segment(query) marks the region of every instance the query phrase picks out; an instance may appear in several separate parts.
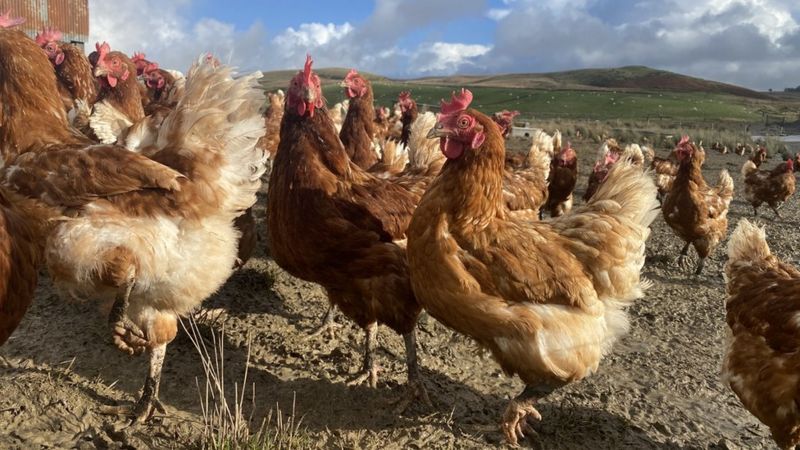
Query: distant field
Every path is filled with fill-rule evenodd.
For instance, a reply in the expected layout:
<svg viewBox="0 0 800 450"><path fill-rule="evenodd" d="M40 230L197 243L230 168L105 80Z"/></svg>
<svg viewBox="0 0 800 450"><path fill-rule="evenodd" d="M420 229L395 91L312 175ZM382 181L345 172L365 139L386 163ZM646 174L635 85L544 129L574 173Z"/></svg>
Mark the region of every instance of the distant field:
<svg viewBox="0 0 800 450"><path fill-rule="evenodd" d="M520 110L523 120L567 119L572 120L626 120L668 122L675 124L690 122L763 122L765 113L772 122L785 117L787 121L796 121L800 110L800 97L787 95L768 95L739 87L638 66L615 69L593 69L545 74L520 74L485 76L460 76L406 80L392 80L375 74L361 73L372 81L376 104L386 106L393 105L400 90L411 90L417 102L438 108L440 98L449 98L451 91L469 86L475 96L473 106L488 113L504 109ZM322 81L324 94L331 105L343 99L342 89L338 85L346 73L346 69L324 68L317 71ZM262 83L267 90L283 89L296 71L266 72Z"/></svg>
<svg viewBox="0 0 800 450"><path fill-rule="evenodd" d="M573 90L547 90L472 86L471 88L475 98L473 106L489 113L503 109L518 109L524 118L537 119L561 118L599 120L623 119L634 120L658 120L713 121L718 120L755 122L762 119L762 111L768 111L772 114L794 111L797 115L796 103L757 100L729 95L704 93L605 91ZM373 85L376 104L388 106L393 104L401 90L411 90L416 102L438 106L440 98L449 98L451 92L461 87L456 85L442 86L375 81ZM326 86L323 92L331 105L343 99L342 89L337 86Z"/></svg>

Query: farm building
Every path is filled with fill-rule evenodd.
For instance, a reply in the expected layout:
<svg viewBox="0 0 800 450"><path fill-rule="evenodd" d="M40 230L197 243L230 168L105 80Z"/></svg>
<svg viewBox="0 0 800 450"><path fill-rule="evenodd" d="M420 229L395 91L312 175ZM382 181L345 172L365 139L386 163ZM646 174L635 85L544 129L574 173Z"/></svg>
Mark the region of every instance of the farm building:
<svg viewBox="0 0 800 450"><path fill-rule="evenodd" d="M63 41L77 44L82 48L88 40L89 28L89 13L88 0L0 0L0 12L10 11L13 17L23 17L27 20L19 27L25 32L33 37L45 27L51 27L56 28L63 33Z"/></svg>

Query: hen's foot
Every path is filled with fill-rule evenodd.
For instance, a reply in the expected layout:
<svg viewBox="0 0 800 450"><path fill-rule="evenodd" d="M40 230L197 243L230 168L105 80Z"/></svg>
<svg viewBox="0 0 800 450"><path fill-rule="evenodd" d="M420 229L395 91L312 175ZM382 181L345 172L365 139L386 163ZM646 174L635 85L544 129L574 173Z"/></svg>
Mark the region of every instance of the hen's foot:
<svg viewBox="0 0 800 450"><path fill-rule="evenodd" d="M321 325L305 339L309 340L314 339L320 336L323 336L330 340L335 339L337 330L341 328L341 325L335 322L336 308L333 304L331 304L324 317Z"/></svg>
<svg viewBox="0 0 800 450"><path fill-rule="evenodd" d="M356 377L347 383L348 386L358 386L366 383L368 387L374 388L377 387L378 375L380 368L376 365L372 365L374 366L368 368L366 367L359 372Z"/></svg>
<svg viewBox="0 0 800 450"><path fill-rule="evenodd" d="M110 324L112 331L112 337L114 345L120 350L131 355L142 354L147 347L148 341L143 331L128 318L125 317Z"/></svg>
<svg viewBox="0 0 800 450"><path fill-rule="evenodd" d="M509 404L504 413L501 427L507 441L512 446L518 446L518 439L537 434L533 427L533 423L542 419L541 414L533 407L534 399L522 400L514 399Z"/></svg>
<svg viewBox="0 0 800 450"><path fill-rule="evenodd" d="M363 368L356 378L347 383L350 386L355 386L367 382L368 386L373 388L377 386L377 382L379 369L375 363L374 352L377 336L377 324L373 323L366 327L365 332Z"/></svg>
<svg viewBox="0 0 800 450"><path fill-rule="evenodd" d="M422 379L417 379L415 380L409 380L409 381L404 388L404 392L396 399L394 407L394 414L397 415L403 414L413 403L421 402L426 408L433 409L433 404L428 394Z"/></svg>
<svg viewBox="0 0 800 450"><path fill-rule="evenodd" d="M705 258L700 258L694 274L696 277L700 276L704 268L705 262Z"/></svg>
<svg viewBox="0 0 800 450"><path fill-rule="evenodd" d="M686 243L682 249L680 253L675 262L678 268L685 270L688 269L688 264L689 266L687 255L688 257L688 252L690 243Z"/></svg>
<svg viewBox="0 0 800 450"><path fill-rule="evenodd" d="M317 338L321 336L326 338L329 340L335 340L337 332L342 326L331 319L330 321L326 321L317 328L310 334L306 338L306 340L312 340Z"/></svg>
<svg viewBox="0 0 800 450"><path fill-rule="evenodd" d="M148 342L145 333L134 323L130 319L127 314L129 304L129 300L135 281L132 280L125 286L125 290L117 295L114 303L109 314L109 324L112 331L112 336L113 342L118 349L130 355L142 353L146 348Z"/></svg>
<svg viewBox="0 0 800 450"><path fill-rule="evenodd" d="M147 423L157 412L162 414L166 414L166 409L158 398L152 397L148 398L143 397L134 404L113 406L111 405L105 405L100 407L100 413L107 415L114 415L131 417L131 425Z"/></svg>

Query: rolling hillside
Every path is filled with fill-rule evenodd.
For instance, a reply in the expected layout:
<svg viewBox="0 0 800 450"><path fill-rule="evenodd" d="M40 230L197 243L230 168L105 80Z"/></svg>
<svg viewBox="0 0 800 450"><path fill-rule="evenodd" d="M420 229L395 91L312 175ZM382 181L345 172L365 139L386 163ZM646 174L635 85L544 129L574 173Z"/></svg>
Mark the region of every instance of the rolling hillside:
<svg viewBox="0 0 800 450"><path fill-rule="evenodd" d="M759 99L770 99L768 95L738 86L688 76L662 70L653 69L642 66L628 66L611 69L587 69L548 73L509 74L505 75L436 77L422 78L410 82L435 85L446 84L462 84L474 86L540 89L576 90L585 89L621 89L637 91L649 91L698 92L724 94Z"/></svg>
<svg viewBox="0 0 800 450"><path fill-rule="evenodd" d="M742 121L758 123L767 114L774 116L786 115L790 120L796 120L799 100L773 96L740 87L639 66L630 66L613 69L590 69L541 74L511 74L507 75L431 77L411 80L398 80L363 72L372 82L377 104L387 106L394 103L400 90L410 90L418 103L436 106L441 98L447 98L452 91L461 87L469 87L475 95L474 106L487 112L509 109L519 110L525 119L557 119L598 120L621 119L629 120L718 121ZM316 71L322 80L324 93L329 105L343 100L342 89L338 86L349 69L337 68L325 68ZM266 72L262 83L267 90L285 89L289 80L297 71Z"/></svg>

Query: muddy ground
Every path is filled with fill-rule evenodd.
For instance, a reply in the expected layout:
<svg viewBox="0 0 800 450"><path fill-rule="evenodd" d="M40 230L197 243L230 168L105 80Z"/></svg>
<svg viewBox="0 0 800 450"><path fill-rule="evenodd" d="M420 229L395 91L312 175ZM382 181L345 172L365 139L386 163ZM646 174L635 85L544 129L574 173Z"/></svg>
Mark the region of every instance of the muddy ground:
<svg viewBox="0 0 800 450"><path fill-rule="evenodd" d="M203 306L225 309L225 316L215 324L200 326L207 340L215 330L225 332L225 372L229 388L242 377L249 336L252 340L248 383L255 383L255 422L276 409L302 417L300 444L304 447L335 448L487 448L504 446L497 424L506 401L523 388L519 380L504 376L492 359L480 355L472 343L427 317L421 318L418 334L421 362L434 408L415 405L402 416L395 416L391 402L400 394L405 377L402 339L381 327L377 356L383 371L378 389L346 386L345 382L360 368L362 333L340 315L336 320L343 325L336 340L306 338L326 311L327 301L319 287L288 276L264 253L263 242L258 254ZM721 272L725 257L725 243L707 262L705 274L697 279L672 264L682 245L659 216L649 242L644 273L655 285L630 311L632 330L603 362L597 375L554 393L539 404L544 420L537 426L538 436L523 445L544 449L663 448L774 448L767 429L747 413L719 377L724 333L724 287ZM124 430L122 419L99 414L98 406L134 400L146 372L146 358L122 355L110 343L109 334L95 304L61 301L45 276L34 303L19 329L0 351L0 448L179 448L198 442L201 426L201 408L196 382L204 379L197 352L183 331L168 349L161 392L168 413L145 426ZM771 246L779 256L795 259L800 243L797 200L793 197L783 209L784 221L774 221L771 212L764 211ZM721 168L730 170L738 184L742 156L709 153L705 170L707 178L714 184ZM589 143L577 146L582 161L578 195L582 195L596 146ZM739 218L751 215L738 190L729 214L731 232ZM264 216L262 196L258 216Z"/></svg>

